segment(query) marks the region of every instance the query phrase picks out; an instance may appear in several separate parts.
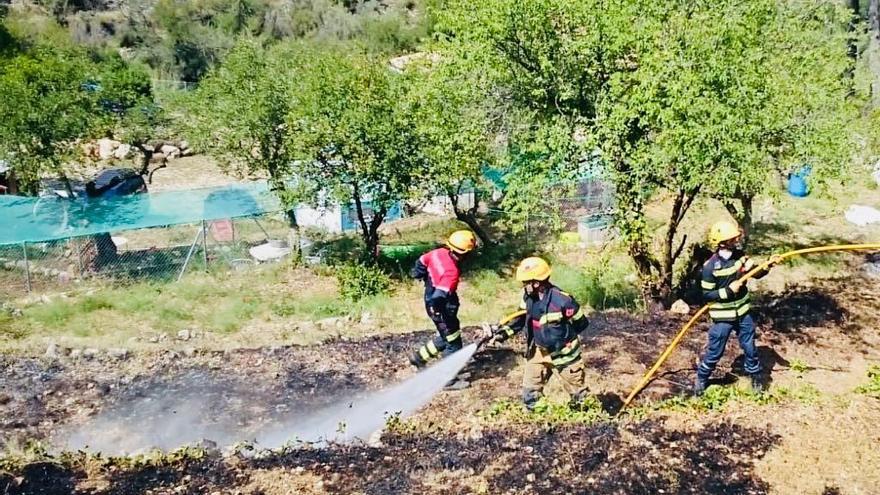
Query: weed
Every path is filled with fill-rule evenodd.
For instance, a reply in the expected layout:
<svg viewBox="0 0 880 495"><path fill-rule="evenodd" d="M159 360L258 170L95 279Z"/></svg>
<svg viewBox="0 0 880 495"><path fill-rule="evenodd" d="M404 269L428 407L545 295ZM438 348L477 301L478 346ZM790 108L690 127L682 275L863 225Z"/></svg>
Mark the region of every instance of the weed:
<svg viewBox="0 0 880 495"><path fill-rule="evenodd" d="M749 402L759 405L767 405L790 401L794 401L806 404L812 404L819 400L821 394L814 386L807 384L796 388L776 387L764 392L758 392L733 386L710 385L701 397L677 396L640 407L627 409L627 415L636 418L641 418L653 411L671 411L696 412L719 411L724 410L731 402Z"/></svg>
<svg viewBox="0 0 880 495"><path fill-rule="evenodd" d="M611 416L603 410L601 403L594 397L590 397L577 407L573 407L566 403L559 403L551 402L544 397L539 399L531 411L525 408L521 403L508 399L499 399L493 402L489 409L482 411L480 415L490 421L502 420L508 422L531 424L538 424L548 427L566 424L591 424L611 420Z"/></svg>
<svg viewBox="0 0 880 495"><path fill-rule="evenodd" d="M624 308L636 310L640 308L641 298L638 288L634 281L632 268L630 263L624 260L612 259L610 254L604 254L591 261L582 269L573 268L561 263L554 263L553 281L563 289L574 294L580 303L585 304L596 310L602 310L612 308Z"/></svg>
<svg viewBox="0 0 880 495"><path fill-rule="evenodd" d="M867 375L869 379L867 384L860 386L856 389L857 393L863 394L880 399L880 365L874 365L869 368Z"/></svg>
<svg viewBox="0 0 880 495"><path fill-rule="evenodd" d="M386 274L376 267L359 263L349 263L337 267L336 274L339 284L339 291L341 296L345 299L351 301L358 301L368 297L387 293L391 286L391 281L387 274Z"/></svg>
<svg viewBox="0 0 880 495"><path fill-rule="evenodd" d="M798 358L794 358L789 361L789 369L797 373L800 378L806 371L812 370L812 367L802 360Z"/></svg>

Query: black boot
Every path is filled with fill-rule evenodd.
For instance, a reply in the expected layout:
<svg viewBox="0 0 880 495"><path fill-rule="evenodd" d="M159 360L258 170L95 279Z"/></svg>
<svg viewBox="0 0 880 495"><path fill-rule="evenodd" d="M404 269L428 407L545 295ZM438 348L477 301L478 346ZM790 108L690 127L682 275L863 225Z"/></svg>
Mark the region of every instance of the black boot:
<svg viewBox="0 0 880 495"><path fill-rule="evenodd" d="M754 393L762 393L766 391L766 382L763 375L759 373L750 375L751 387Z"/></svg>
<svg viewBox="0 0 880 495"><path fill-rule="evenodd" d="M697 377L694 384L693 391L694 396L698 397L702 396L706 389L708 385L708 380L703 378Z"/></svg>
<svg viewBox="0 0 880 495"><path fill-rule="evenodd" d="M409 361L411 365L418 369L424 368L427 364L425 360L421 356L417 351L409 356Z"/></svg>

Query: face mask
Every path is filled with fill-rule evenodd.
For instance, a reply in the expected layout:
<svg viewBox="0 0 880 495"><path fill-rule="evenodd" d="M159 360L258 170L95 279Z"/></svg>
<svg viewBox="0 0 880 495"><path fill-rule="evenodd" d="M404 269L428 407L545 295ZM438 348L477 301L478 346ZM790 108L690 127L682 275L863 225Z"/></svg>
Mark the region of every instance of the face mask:
<svg viewBox="0 0 880 495"><path fill-rule="evenodd" d="M725 260L729 260L732 257L733 251L729 249L723 248L718 251L719 258L720 257Z"/></svg>

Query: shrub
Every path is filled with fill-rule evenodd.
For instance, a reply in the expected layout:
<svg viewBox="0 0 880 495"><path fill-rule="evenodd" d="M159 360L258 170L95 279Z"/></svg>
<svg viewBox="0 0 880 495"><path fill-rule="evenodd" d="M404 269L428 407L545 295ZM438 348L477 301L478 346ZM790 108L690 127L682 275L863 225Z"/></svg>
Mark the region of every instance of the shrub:
<svg viewBox="0 0 880 495"><path fill-rule="evenodd" d="M352 301L358 301L367 297L383 294L388 292L391 285L391 281L390 277L378 268L374 266L367 265L360 263L348 263L340 266L336 269L336 275L339 285L339 291L341 296L347 300Z"/></svg>

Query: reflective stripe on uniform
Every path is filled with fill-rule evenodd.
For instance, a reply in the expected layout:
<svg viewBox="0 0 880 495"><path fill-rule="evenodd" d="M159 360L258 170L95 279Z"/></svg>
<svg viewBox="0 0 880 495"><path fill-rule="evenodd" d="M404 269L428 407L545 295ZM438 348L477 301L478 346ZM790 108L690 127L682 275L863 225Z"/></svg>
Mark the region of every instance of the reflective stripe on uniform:
<svg viewBox="0 0 880 495"><path fill-rule="evenodd" d="M580 341L576 338L567 343L567 344L558 351L551 353L551 357L555 357L564 356L572 353L580 349Z"/></svg>
<svg viewBox="0 0 880 495"><path fill-rule="evenodd" d="M422 346L419 350L419 354L422 359L426 362L430 360L432 356L430 354L426 346Z"/></svg>
<svg viewBox="0 0 880 495"><path fill-rule="evenodd" d="M715 288L717 284L713 282L709 282L702 279L701 284L702 288L706 290L711 290Z"/></svg>
<svg viewBox="0 0 880 495"><path fill-rule="evenodd" d="M439 354L439 351L433 341L429 341L425 346L427 349L430 355L435 356Z"/></svg>
<svg viewBox="0 0 880 495"><path fill-rule="evenodd" d="M735 264L727 268L716 270L712 272L714 276L719 277L724 277L735 274L737 272L742 268L743 264L741 260L738 260Z"/></svg>
<svg viewBox="0 0 880 495"><path fill-rule="evenodd" d="M723 299L727 299L728 297L728 293L726 288L721 288L723 289L719 289L718 294L719 292L719 298Z"/></svg>
<svg viewBox="0 0 880 495"><path fill-rule="evenodd" d="M446 336L445 338L447 342L452 342L456 340L461 337L461 332L460 330Z"/></svg>
<svg viewBox="0 0 880 495"><path fill-rule="evenodd" d="M741 298L737 300L733 301L723 302L714 302L710 304L710 309L724 309L735 308L739 306L750 302L750 295L746 294Z"/></svg>
<svg viewBox="0 0 880 495"><path fill-rule="evenodd" d="M581 349L579 339L574 339L557 352L551 353L551 359L554 366L564 366L580 358L581 354Z"/></svg>
<svg viewBox="0 0 880 495"><path fill-rule="evenodd" d="M508 337L512 337L515 333L515 332L512 328L508 326L501 327L505 333L506 336Z"/></svg>
<svg viewBox="0 0 880 495"><path fill-rule="evenodd" d="M709 312L710 318L715 319L733 319L746 315L750 310L750 304L746 302L746 304L737 308L733 309L710 309Z"/></svg>
<svg viewBox="0 0 880 495"><path fill-rule="evenodd" d="M550 312L543 315L539 320L539 324L544 325L550 323L561 321L563 318L563 314L560 312Z"/></svg>

